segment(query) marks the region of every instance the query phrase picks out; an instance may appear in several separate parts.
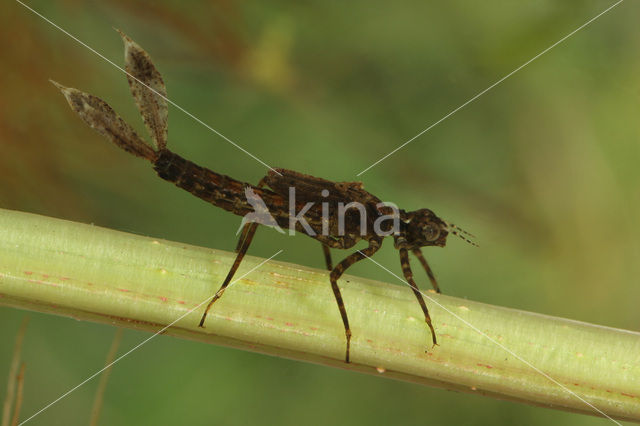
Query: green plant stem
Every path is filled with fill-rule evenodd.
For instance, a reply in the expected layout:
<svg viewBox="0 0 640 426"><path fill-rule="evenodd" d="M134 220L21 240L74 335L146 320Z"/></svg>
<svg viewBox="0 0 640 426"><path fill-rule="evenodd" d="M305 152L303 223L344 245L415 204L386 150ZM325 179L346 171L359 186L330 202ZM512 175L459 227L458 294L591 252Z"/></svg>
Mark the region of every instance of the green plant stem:
<svg viewBox="0 0 640 426"><path fill-rule="evenodd" d="M342 323L329 284L327 272L271 260L233 284L211 310L204 329L197 326L204 307L188 312L214 295L234 259L234 254L109 230L104 228L0 209L0 304L119 326L155 332L179 319L164 334L264 353L449 389L600 416L586 401L613 418L640 421L640 333L615 329L484 304L431 293L428 302L440 345L431 348L431 336L412 293L403 287L345 275L340 284L352 325L351 364L344 364L345 337ZM236 276L241 277L264 260L248 256Z"/></svg>

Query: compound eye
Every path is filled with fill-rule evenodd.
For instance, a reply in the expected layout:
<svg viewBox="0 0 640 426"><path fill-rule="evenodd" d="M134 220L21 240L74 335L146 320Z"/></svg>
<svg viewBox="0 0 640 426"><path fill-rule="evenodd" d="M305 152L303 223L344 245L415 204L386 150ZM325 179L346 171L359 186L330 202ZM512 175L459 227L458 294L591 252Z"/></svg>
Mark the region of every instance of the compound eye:
<svg viewBox="0 0 640 426"><path fill-rule="evenodd" d="M440 231L439 227L432 223L428 224L423 227L424 238L425 236L426 241L431 242L436 241L440 235Z"/></svg>

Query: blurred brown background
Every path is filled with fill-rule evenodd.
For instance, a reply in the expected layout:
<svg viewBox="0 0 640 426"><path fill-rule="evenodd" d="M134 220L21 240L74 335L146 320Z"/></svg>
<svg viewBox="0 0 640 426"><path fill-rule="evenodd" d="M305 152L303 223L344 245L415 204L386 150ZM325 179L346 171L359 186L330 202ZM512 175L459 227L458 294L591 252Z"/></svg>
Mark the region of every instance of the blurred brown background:
<svg viewBox="0 0 640 426"><path fill-rule="evenodd" d="M426 207L477 235L480 249L450 238L448 248L425 250L445 293L478 301L639 331L640 214L640 35L637 24L640 5L627 1L358 178L356 174L612 4L604 1L470 2L376 2L144 1L68 1L28 1L29 5L121 66L123 43L111 27L119 27L148 51L163 75L171 99L270 165L284 167L335 180L364 180L367 190L406 209ZM80 122L48 79L101 96L143 134L143 128L122 73L13 0L0 5L0 206L232 251L239 219L159 180L145 163L121 152ZM140 349L115 366L107 392L101 424L355 424L586 425L607 424L604 420L460 394L222 348L162 337ZM115 330L110 327L32 313L23 353L27 364L24 415L32 414L101 367ZM170 109L169 143L175 151L210 168L255 183L267 169L175 108ZM311 238L288 238L268 229L259 231L249 254L267 257L284 247L282 260L323 268L321 249ZM29 423L35 425L86 425L96 384L94 380ZM0 384L6 383L14 335L25 312L1 308ZM375 259L399 273L397 254L388 241ZM374 264L360 263L350 273L384 280ZM122 352L149 335L126 330Z"/></svg>

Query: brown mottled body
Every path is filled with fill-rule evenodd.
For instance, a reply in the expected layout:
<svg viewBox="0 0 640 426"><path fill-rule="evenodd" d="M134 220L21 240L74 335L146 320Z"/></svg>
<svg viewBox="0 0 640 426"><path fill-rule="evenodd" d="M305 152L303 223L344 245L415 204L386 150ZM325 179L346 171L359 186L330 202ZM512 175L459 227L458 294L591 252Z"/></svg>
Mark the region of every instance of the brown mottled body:
<svg viewBox="0 0 640 426"><path fill-rule="evenodd" d="M394 245L399 251L402 270L419 303L431 333L433 345L437 344L436 336L426 304L413 278L408 252L413 252L425 270L435 290L440 291L434 276L420 248L426 246L445 246L448 233L453 233L470 242L460 234L465 232L441 219L428 209L412 211L396 210L382 204L380 199L365 190L361 182L335 182L285 169L273 169L255 186L212 171L183 158L167 149L167 105L166 90L161 76L144 50L124 34L120 33L125 44L125 58L130 88L144 122L155 144L155 148L148 144L108 105L97 97L53 83L62 91L71 107L86 123L125 151L150 161L159 176L205 201L232 213L243 217L255 211L246 194L252 192L266 207L270 215L281 228L290 229L290 223L295 222L295 231L308 235L321 243L333 293L344 325L346 340L345 362L350 362L351 331L338 280L351 265L375 254L379 249L385 236L393 230ZM236 248L237 256L222 285L208 304L199 325L204 326L208 310L220 298L231 281L250 245L259 223L248 222L244 225ZM333 267L330 248L349 249L362 240L366 241L368 246L349 255ZM311 229L306 229L295 217L301 215ZM378 220L390 217L394 220L381 223L378 231L375 226Z"/></svg>
<svg viewBox="0 0 640 426"><path fill-rule="evenodd" d="M284 228L288 227L290 218L289 201L291 187L295 190L296 211L304 208L304 204L310 202L316 203L303 215L315 233L311 235L297 223L296 230L321 241L333 292L343 321L347 343L345 359L349 363L351 333L345 306L337 281L351 265L372 255L381 247L383 238L373 233L362 233L359 211L346 211L343 235L338 232L338 219L339 203L346 205L350 202L356 201L366 207L366 229L372 229L376 219L389 212L378 206L381 200L364 190L361 182L334 182L285 169L273 169L256 187L197 165L164 148L154 160L154 168L159 176L209 203L240 216L253 212L253 208L248 202L244 191L248 186L264 201L269 211L279 225ZM203 327L207 311L224 293L247 250L257 228L257 224L251 223L245 225L236 249L238 256L221 287L209 304L200 322ZM406 248L400 248L402 269L418 300L432 334L433 344L438 344L426 304L413 279ZM349 255L333 268L329 248L348 249L364 238L369 243L368 247ZM439 290L433 274L418 247L412 250L417 255L428 274L435 289ZM327 203L329 235L322 235L322 203ZM272 190L266 189L265 185L271 186Z"/></svg>
<svg viewBox="0 0 640 426"><path fill-rule="evenodd" d="M245 193L247 186L262 199L279 226L289 228L289 188L295 188L295 211L300 212L309 201L315 204L304 213L304 218L317 235L310 235L300 224L296 224L296 231L310 236L334 248L349 248L362 239L362 233L359 213L354 209L345 211L344 238L332 237L328 239L322 235L322 203L328 204L328 235L338 236L338 213L339 203L347 204L353 200L367 206L366 223L367 229L373 229L374 221L382 214L375 206L381 201L363 189L361 182L333 182L285 169L273 169L262 181L262 185L256 186L207 169L181 157L167 149L162 149L152 161L158 175L163 179L171 182L201 199L236 215L243 216L254 211L253 207L248 203ZM322 197L321 192L325 188L328 192L328 197ZM313 186L313 179L319 180L319 185ZM265 184L273 190L265 188Z"/></svg>
<svg viewBox="0 0 640 426"><path fill-rule="evenodd" d="M253 207L248 203L244 192L246 187L251 187L267 204L278 209L287 208L286 200L281 196L275 193L212 171L206 168L197 165L168 150L164 149L158 153L157 159L154 163L154 169L161 178L170 182L207 202L239 216L243 216L253 211Z"/></svg>

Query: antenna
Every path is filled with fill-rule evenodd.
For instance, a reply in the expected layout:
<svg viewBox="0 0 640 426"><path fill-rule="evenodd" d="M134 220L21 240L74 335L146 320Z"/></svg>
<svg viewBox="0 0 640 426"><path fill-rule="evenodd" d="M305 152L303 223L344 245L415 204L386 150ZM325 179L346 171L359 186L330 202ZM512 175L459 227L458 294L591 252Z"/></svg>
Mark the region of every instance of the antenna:
<svg viewBox="0 0 640 426"><path fill-rule="evenodd" d="M480 247L476 242L466 237L475 238L477 237L454 224L446 221L444 221L447 226L449 232L465 241L470 244L476 247Z"/></svg>

